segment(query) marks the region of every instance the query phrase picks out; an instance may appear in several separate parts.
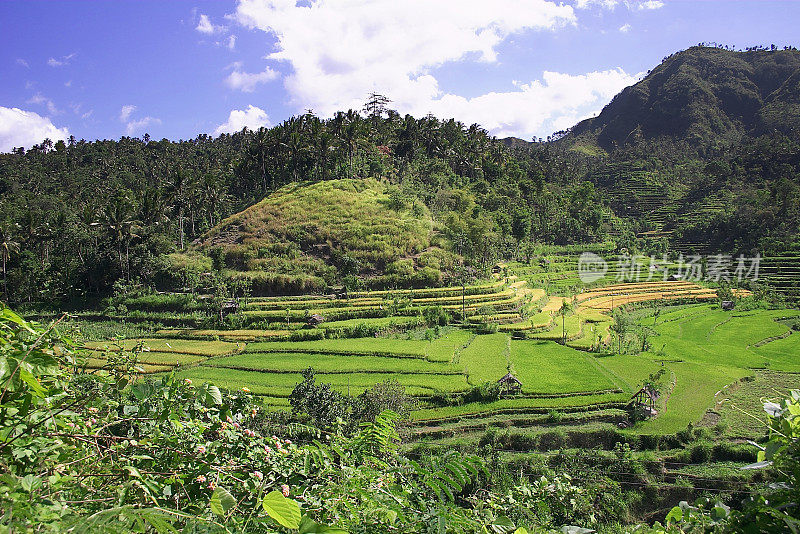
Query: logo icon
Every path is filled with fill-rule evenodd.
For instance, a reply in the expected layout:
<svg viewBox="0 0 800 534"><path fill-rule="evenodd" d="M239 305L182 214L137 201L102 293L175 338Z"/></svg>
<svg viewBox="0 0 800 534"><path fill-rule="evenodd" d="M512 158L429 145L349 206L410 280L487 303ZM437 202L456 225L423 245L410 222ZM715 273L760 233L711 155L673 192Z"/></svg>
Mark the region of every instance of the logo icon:
<svg viewBox="0 0 800 534"><path fill-rule="evenodd" d="M591 252L583 252L579 258L578 265L578 272L580 280L586 284L592 283L599 280L605 276L608 271L608 264L603 258L596 254Z"/></svg>

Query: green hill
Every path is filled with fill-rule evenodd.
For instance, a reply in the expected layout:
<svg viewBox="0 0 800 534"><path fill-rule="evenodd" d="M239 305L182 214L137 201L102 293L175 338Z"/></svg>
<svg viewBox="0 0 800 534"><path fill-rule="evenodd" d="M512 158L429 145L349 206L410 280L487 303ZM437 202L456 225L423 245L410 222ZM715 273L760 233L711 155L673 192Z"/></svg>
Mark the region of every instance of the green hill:
<svg viewBox="0 0 800 534"><path fill-rule="evenodd" d="M623 90L595 117L583 121L572 128L570 139L589 138L606 150L644 140L666 137L687 141L695 146L716 145L739 141L746 134L760 133L774 129L787 131L795 127L796 121L789 120L786 113L797 116L797 88L800 65L800 50L754 50L743 52L697 46L670 56L639 82Z"/></svg>
<svg viewBox="0 0 800 534"><path fill-rule="evenodd" d="M283 187L249 208L224 220L201 237L194 245L194 249L215 258L233 278L252 279L254 294L318 291L356 276L367 285L437 285L441 283L442 270L449 268L450 255L432 245L434 225L428 210L419 203L403 198L397 189L372 179L342 179L317 182L304 182Z"/></svg>

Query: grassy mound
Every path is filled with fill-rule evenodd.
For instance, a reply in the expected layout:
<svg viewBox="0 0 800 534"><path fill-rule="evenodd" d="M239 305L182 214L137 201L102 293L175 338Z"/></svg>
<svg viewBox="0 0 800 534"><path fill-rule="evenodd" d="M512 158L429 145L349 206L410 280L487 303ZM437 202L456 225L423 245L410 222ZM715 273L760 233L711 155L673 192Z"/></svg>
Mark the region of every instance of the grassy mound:
<svg viewBox="0 0 800 534"><path fill-rule="evenodd" d="M403 198L390 186L374 180L343 179L312 183L302 183L286 186L249 208L224 220L200 239L194 250L213 258L231 278L246 278L252 281L254 294L278 294L314 292L356 276L367 281L368 286L428 286L440 284L443 270L447 270L453 261L451 255L432 245L433 222L426 208Z"/></svg>

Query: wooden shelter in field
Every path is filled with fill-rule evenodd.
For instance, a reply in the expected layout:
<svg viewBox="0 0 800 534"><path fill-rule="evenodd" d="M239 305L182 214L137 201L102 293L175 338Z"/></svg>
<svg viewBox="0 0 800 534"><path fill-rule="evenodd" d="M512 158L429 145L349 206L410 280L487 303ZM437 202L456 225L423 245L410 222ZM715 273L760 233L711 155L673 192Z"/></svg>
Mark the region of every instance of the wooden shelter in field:
<svg viewBox="0 0 800 534"><path fill-rule="evenodd" d="M312 314L307 320L307 325L311 327L315 327L324 322L324 317L318 314Z"/></svg>
<svg viewBox="0 0 800 534"><path fill-rule="evenodd" d="M734 301L728 300L726 300L721 302L721 309L725 311L730 311L734 309L735 305Z"/></svg>
<svg viewBox="0 0 800 534"><path fill-rule="evenodd" d="M520 391L522 387L522 383L514 376L510 372L498 380L498 384L502 387L501 388L507 392L516 392Z"/></svg>
<svg viewBox="0 0 800 534"><path fill-rule="evenodd" d="M222 302L220 306L220 319L221 319L230 314L238 312L239 308L239 304L236 299L233 299Z"/></svg>
<svg viewBox="0 0 800 534"><path fill-rule="evenodd" d="M654 390L647 386L644 386L631 397L629 404L636 408L637 407L642 409L646 414L648 416L652 417L657 415L657 411L655 407L658 394Z"/></svg>
<svg viewBox="0 0 800 534"><path fill-rule="evenodd" d="M339 286L333 288L332 287L335 298L340 299L349 299L348 291L347 290L346 286Z"/></svg>

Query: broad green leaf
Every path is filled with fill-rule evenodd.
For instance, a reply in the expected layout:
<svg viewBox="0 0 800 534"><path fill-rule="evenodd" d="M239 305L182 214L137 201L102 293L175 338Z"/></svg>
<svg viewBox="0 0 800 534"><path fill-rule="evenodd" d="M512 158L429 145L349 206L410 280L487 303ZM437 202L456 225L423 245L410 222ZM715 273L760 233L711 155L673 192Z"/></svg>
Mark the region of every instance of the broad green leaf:
<svg viewBox="0 0 800 534"><path fill-rule="evenodd" d="M17 314L8 308L3 308L0 312L0 319L8 320L16 324L24 329L30 333L36 334L36 332L30 325L30 324Z"/></svg>
<svg viewBox="0 0 800 534"><path fill-rule="evenodd" d="M46 391L36 379L32 374L23 367L19 368L19 375L20 379L24 381L34 392L37 396L42 397L46 396Z"/></svg>
<svg viewBox="0 0 800 534"><path fill-rule="evenodd" d="M715 506L711 511L711 516L713 520L718 521L725 519L730 516L730 507L726 506L724 503L718 502Z"/></svg>
<svg viewBox="0 0 800 534"><path fill-rule="evenodd" d="M300 522L298 533L301 534L348 534L348 531L333 527L332 527L318 523L309 518L308 516L304 515Z"/></svg>
<svg viewBox="0 0 800 534"><path fill-rule="evenodd" d="M137 478L140 479L142 478L141 474L138 469L132 466L129 465L124 467L129 473L131 477Z"/></svg>
<svg viewBox="0 0 800 534"><path fill-rule="evenodd" d="M222 396L220 391L218 387L213 385L208 384L204 384L202 389L206 397L206 401L210 399L214 404L218 405L222 405Z"/></svg>
<svg viewBox="0 0 800 534"><path fill-rule="evenodd" d="M262 501L262 506L266 513L273 519L286 528L295 529L300 527L301 513L299 505L295 500L288 499L279 491L272 491L266 495Z"/></svg>
<svg viewBox="0 0 800 534"><path fill-rule="evenodd" d="M219 487L214 490L209 503L211 509L216 515L223 516L233 507L236 505L236 500L225 488Z"/></svg>
<svg viewBox="0 0 800 534"><path fill-rule="evenodd" d="M496 534L509 534L516 528L512 520L505 516L499 516L489 525L487 529Z"/></svg>
<svg viewBox="0 0 800 534"><path fill-rule="evenodd" d="M24 491L29 492L34 488L40 486L42 482L40 478L30 474L23 477L20 481L22 487Z"/></svg>
<svg viewBox="0 0 800 534"><path fill-rule="evenodd" d="M665 519L665 523L668 525L672 523L677 523L681 521L683 517L683 509L679 506L674 506L668 514Z"/></svg>

